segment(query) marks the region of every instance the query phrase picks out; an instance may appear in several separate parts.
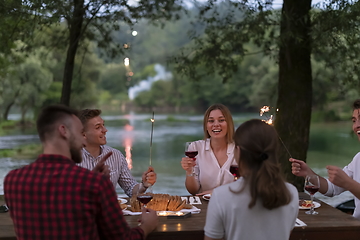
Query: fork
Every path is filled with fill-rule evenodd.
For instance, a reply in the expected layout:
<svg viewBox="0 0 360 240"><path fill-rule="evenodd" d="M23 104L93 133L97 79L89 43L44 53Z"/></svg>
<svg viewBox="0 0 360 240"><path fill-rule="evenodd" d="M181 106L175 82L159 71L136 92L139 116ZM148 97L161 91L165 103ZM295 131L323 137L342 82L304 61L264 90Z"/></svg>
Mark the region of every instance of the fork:
<svg viewBox="0 0 360 240"><path fill-rule="evenodd" d="M195 196L192 196L194 201L193 202L193 203L197 203L197 200Z"/></svg>

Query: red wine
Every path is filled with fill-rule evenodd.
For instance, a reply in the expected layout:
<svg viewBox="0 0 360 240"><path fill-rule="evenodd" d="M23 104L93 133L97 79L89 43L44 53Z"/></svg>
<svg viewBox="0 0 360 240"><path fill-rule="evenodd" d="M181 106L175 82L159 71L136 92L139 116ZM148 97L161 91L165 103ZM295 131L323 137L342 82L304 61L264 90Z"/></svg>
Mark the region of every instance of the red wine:
<svg viewBox="0 0 360 240"><path fill-rule="evenodd" d="M307 191L312 195L316 193L319 189L319 187L313 186L305 186L305 190Z"/></svg>
<svg viewBox="0 0 360 240"><path fill-rule="evenodd" d="M231 166L230 167L230 172L231 172L233 176L239 178L240 176L238 166L233 165Z"/></svg>
<svg viewBox="0 0 360 240"><path fill-rule="evenodd" d="M149 195L139 195L141 196L137 196L137 200L144 204L146 204L152 200L153 198L153 196Z"/></svg>
<svg viewBox="0 0 360 240"><path fill-rule="evenodd" d="M198 151L186 151L185 154L187 156L190 158L196 158L194 157L198 155Z"/></svg>

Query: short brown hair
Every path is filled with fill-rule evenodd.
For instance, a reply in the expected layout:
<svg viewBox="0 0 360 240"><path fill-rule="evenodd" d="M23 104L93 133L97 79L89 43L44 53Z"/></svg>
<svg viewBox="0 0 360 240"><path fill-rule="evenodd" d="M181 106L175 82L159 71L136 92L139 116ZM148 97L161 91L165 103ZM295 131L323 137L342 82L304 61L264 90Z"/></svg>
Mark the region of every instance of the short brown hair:
<svg viewBox="0 0 360 240"><path fill-rule="evenodd" d="M46 136L54 131L56 127L54 123L65 120L73 115L77 116L78 112L78 111L72 108L68 107L64 105L51 105L42 109L42 110L39 115L36 123L37 127L38 134L42 142L46 141Z"/></svg>
<svg viewBox="0 0 360 240"><path fill-rule="evenodd" d="M353 110L360 109L360 99L356 99L353 103Z"/></svg>
<svg viewBox="0 0 360 240"><path fill-rule="evenodd" d="M84 110L79 111L78 116L84 127L85 127L86 123L91 119L100 115L101 114L101 110L99 109L82 109Z"/></svg>
<svg viewBox="0 0 360 240"><path fill-rule="evenodd" d="M227 141L228 143L232 143L233 141L234 129L234 125L232 116L229 109L224 105L222 104L213 104L207 109L204 115L203 124L204 137L205 139L210 138L210 136L207 130L207 124L211 111L216 110L220 110L224 116L228 126L227 137Z"/></svg>

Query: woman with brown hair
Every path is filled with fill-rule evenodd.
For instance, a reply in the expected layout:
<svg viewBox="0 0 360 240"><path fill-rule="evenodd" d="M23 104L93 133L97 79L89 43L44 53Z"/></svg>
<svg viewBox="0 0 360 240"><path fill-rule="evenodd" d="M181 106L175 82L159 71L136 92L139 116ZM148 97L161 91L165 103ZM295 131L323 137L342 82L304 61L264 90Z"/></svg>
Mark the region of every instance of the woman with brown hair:
<svg viewBox="0 0 360 240"><path fill-rule="evenodd" d="M184 157L181 162L182 167L186 172L186 176L185 185L189 193L194 194L202 193L203 194L210 193L214 188L234 181L234 177L229 170L231 165L235 164L234 153L234 148L235 146L233 141L234 127L233 119L229 110L227 107L221 104L214 104L207 109L204 115L203 125L204 135L204 140L199 140L194 142L189 146L188 151L198 151L195 162L194 158Z"/></svg>
<svg viewBox="0 0 360 240"><path fill-rule="evenodd" d="M298 193L296 188L285 181L282 175L277 157L277 153L278 135L273 127L258 119L254 119L246 122L239 126L236 131L234 137L236 147L234 155L239 165L241 178L237 181L214 189L208 208L205 229L205 240L216 239L253 239L282 240L289 239L290 233L294 226L298 211Z"/></svg>

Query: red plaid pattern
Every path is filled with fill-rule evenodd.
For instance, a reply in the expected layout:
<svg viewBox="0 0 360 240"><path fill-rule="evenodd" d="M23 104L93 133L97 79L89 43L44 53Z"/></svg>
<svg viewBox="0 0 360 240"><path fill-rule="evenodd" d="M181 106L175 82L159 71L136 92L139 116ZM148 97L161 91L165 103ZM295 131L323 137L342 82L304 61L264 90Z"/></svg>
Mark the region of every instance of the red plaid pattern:
<svg viewBox="0 0 360 240"><path fill-rule="evenodd" d="M73 161L60 155L47 155L43 154L33 163L22 168L11 171L4 180L5 201L9 208L11 217L14 223L16 233L19 240L64 239L68 240L113 239L143 239L143 232L141 228L130 228L124 218L113 186L109 179L100 174L92 172L84 168L75 165Z"/></svg>

